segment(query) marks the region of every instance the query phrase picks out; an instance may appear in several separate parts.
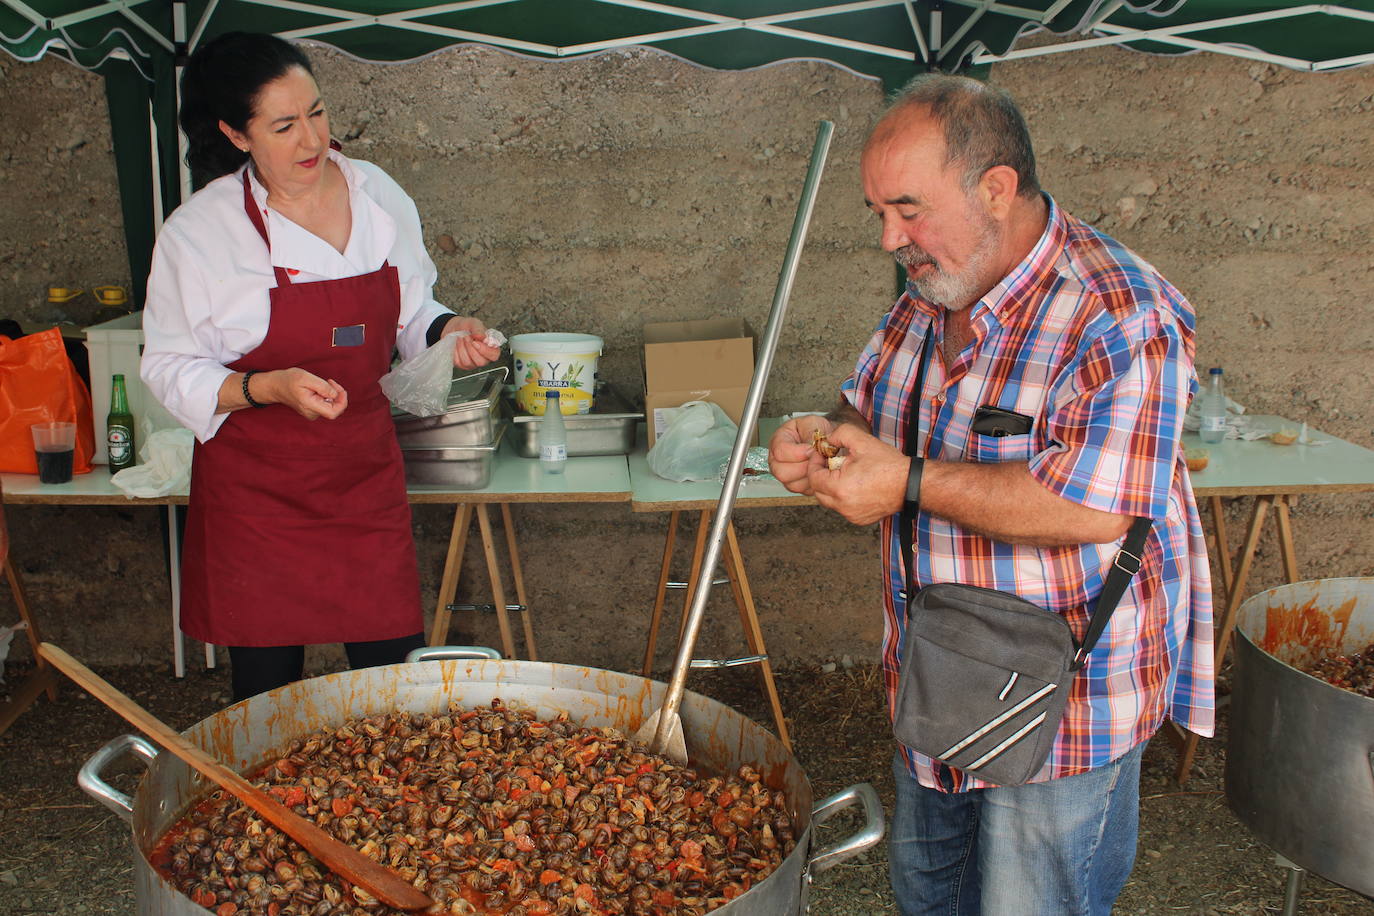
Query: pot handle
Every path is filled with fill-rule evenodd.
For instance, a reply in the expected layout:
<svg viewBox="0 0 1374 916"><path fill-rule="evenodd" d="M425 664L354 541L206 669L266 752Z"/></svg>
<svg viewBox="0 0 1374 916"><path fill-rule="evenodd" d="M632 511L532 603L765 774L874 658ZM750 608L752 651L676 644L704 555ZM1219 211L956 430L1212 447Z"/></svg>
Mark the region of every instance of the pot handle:
<svg viewBox="0 0 1374 916"><path fill-rule="evenodd" d="M885 822L882 806L876 790L869 783L860 783L839 792L822 801L813 809L811 823L813 830L843 808L849 807L857 803L863 806L866 819L865 826L845 841L824 849L812 856L807 865L807 880L831 867L856 856L877 844L884 836Z"/></svg>
<svg viewBox="0 0 1374 916"><path fill-rule="evenodd" d="M157 746L140 735L126 734L112 740L90 757L79 771L77 781L82 790L128 822L132 822L133 810L130 796L118 791L103 780L102 770L117 757L128 751L143 759L145 765L151 765L159 752Z"/></svg>
<svg viewBox="0 0 1374 916"><path fill-rule="evenodd" d="M405 659L406 663L437 660L460 659L475 659L498 660L502 657L498 651L489 647L466 646L434 646L417 648L408 653Z"/></svg>

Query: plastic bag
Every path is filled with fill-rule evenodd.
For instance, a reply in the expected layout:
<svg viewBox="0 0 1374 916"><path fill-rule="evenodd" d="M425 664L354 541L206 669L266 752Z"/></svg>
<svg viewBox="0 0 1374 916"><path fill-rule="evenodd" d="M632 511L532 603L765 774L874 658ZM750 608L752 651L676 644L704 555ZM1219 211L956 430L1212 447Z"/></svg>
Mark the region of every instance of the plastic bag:
<svg viewBox="0 0 1374 916"><path fill-rule="evenodd" d="M423 351L401 362L379 380L380 387L394 406L417 417L434 416L446 412L453 371L453 355L458 335L445 335L437 342Z"/></svg>
<svg viewBox="0 0 1374 916"><path fill-rule="evenodd" d="M658 476L674 481L703 480L717 479L721 464L729 459L738 430L736 425L717 404L705 401L692 401L680 408L647 456L648 465Z"/></svg>
<svg viewBox="0 0 1374 916"><path fill-rule="evenodd" d="M30 474L38 474L37 464L30 427L41 422L75 422L77 430L73 467L74 474L90 473L94 449L93 415L90 392L68 357L60 331L56 327L16 339L0 336L0 471Z"/></svg>
<svg viewBox="0 0 1374 916"><path fill-rule="evenodd" d="M432 346L400 363L379 380L380 387L394 406L416 417L435 416L446 412L453 378L454 352L458 339L469 336L469 331L462 330L443 336ZM507 342L504 333L495 329L487 329L484 338L486 345L499 349Z"/></svg>
<svg viewBox="0 0 1374 916"><path fill-rule="evenodd" d="M115 473L110 482L131 498L150 498L175 493L189 493L194 438L191 432L183 428L156 430L146 438L140 452L140 463Z"/></svg>

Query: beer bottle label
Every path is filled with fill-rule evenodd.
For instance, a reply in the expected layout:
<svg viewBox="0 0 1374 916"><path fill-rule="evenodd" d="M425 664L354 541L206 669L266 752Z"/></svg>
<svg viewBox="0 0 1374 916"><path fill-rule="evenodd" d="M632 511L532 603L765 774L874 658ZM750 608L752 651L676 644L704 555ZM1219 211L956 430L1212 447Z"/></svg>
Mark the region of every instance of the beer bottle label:
<svg viewBox="0 0 1374 916"><path fill-rule="evenodd" d="M119 465L129 463L132 458L132 439L129 429L118 426L108 428L108 456L110 465Z"/></svg>

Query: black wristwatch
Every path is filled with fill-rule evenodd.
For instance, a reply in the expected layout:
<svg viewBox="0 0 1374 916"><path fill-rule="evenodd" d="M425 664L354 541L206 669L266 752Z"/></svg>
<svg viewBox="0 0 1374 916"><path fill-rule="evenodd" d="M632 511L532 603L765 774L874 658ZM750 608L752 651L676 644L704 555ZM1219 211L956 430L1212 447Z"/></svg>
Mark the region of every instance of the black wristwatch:
<svg viewBox="0 0 1374 916"><path fill-rule="evenodd" d="M924 461L921 457L911 456L909 470L907 478L903 509L905 513L913 516L919 511L920 492Z"/></svg>

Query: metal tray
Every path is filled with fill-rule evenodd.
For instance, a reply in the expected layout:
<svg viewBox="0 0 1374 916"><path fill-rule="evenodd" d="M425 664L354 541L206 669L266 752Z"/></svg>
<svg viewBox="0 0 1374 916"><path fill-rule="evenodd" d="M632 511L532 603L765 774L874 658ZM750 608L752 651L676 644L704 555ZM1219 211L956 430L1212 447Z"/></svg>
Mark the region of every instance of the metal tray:
<svg viewBox="0 0 1374 916"><path fill-rule="evenodd" d="M452 381L446 412L430 417L417 417L393 408L392 415L401 448L457 448L482 445L493 442L500 409L500 395L507 371L503 365L456 378Z"/></svg>
<svg viewBox="0 0 1374 916"><path fill-rule="evenodd" d="M567 456L575 457L628 454L635 445L636 425L643 418L643 414L613 414L601 415L591 413L584 415L573 415L564 417L567 436ZM517 453L526 458L539 458L538 433L539 417L517 416L513 420L512 443Z"/></svg>
<svg viewBox="0 0 1374 916"><path fill-rule="evenodd" d="M491 442L460 447L416 448L402 448L405 470L405 478L408 486L428 486L458 490L481 489L490 482L493 461L507 424L499 422Z"/></svg>
<svg viewBox="0 0 1374 916"><path fill-rule="evenodd" d="M575 457L626 454L634 448L637 423L645 418L643 413L633 411L614 389L602 383L597 390L591 412L587 414L564 415L568 457ZM519 413L512 409L513 416L510 432L513 446L518 454L526 458L539 458L538 429L542 417Z"/></svg>

